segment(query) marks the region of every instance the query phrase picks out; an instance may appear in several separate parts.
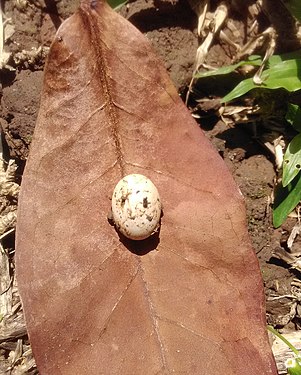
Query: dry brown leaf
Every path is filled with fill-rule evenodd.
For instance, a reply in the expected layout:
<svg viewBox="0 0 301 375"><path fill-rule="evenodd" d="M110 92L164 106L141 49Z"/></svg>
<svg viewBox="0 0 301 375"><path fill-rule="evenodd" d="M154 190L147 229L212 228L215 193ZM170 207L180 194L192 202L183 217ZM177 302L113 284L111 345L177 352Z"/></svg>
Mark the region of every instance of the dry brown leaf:
<svg viewBox="0 0 301 375"><path fill-rule="evenodd" d="M34 138L21 189L17 234L17 275L33 352L41 374L207 374L277 374L266 333L263 288L257 260L251 247L247 233L243 200L226 167L183 105L161 62L154 54L148 42L135 28L109 8L103 1L85 0L76 14L62 25L51 48L46 70L41 106ZM115 185L122 176L130 173L141 173L152 179L158 188L164 205L164 214L159 236L143 241L132 242L121 239L107 220L111 195Z"/></svg>

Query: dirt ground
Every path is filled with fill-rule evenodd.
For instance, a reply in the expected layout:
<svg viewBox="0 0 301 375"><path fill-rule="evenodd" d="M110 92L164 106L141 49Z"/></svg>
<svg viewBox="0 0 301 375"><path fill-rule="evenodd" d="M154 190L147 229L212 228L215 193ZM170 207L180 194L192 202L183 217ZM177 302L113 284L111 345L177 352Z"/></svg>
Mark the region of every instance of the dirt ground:
<svg viewBox="0 0 301 375"><path fill-rule="evenodd" d="M261 267L267 298L267 322L273 325L288 330L301 329L301 310L300 299L294 298L292 290L301 280L300 272L290 268L288 264L276 257L277 250L288 251L286 241L292 229L297 222L297 218L290 218L281 228L273 229L271 201L276 173L273 155L259 143L248 125L242 124L230 126L217 117L213 103L214 95L207 92L211 105L205 116L199 120L201 127L212 142L232 173L246 200L249 231ZM1 129L4 157L15 159L18 165L17 182L21 180L22 172L28 154L37 115L43 76L43 69L48 50L56 29L64 19L71 15L78 5L78 0L2 0L2 16L4 24L4 50L9 53L8 58L1 64L0 77L2 86L1 99ZM197 16L185 0L164 1L156 0L137 0L130 3L121 10L122 14L147 36L162 59L175 85L184 99L193 73L197 48L199 44L197 32ZM0 355L6 360L0 367L0 373L36 373L34 367L23 372L3 372L12 363L8 353L15 350L19 339L23 339L23 344L28 345L24 329L14 340L0 336ZM207 64L218 66L231 62L231 48L217 40L209 52ZM241 7L233 8L229 16L239 31L239 42L243 42L246 22L251 21L245 17L247 5L256 2L248 1ZM3 240L3 246L12 260L10 273L13 278L14 231ZM291 27L285 27L287 44L281 45L281 39L277 45L279 51L295 49L297 41L289 33ZM272 11L270 19L260 14L260 26L263 30L272 20L277 26L280 22ZM294 251L300 252L300 243L297 238L294 244ZM190 110L194 108L196 104L190 104ZM14 304L19 302L16 294Z"/></svg>

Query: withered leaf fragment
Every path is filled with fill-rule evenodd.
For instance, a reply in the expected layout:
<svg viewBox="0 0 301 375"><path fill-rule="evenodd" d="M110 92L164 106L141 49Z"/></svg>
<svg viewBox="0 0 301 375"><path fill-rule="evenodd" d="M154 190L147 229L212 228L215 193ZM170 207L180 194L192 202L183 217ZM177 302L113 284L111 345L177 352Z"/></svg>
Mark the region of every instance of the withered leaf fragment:
<svg viewBox="0 0 301 375"><path fill-rule="evenodd" d="M85 1L76 13L61 26L52 45L46 69L41 105L34 138L21 189L17 234L17 277L34 355L41 374L117 374L238 374L266 375L277 373L266 335L263 289L257 261L248 238L242 197L223 162L206 139L179 98L161 62L155 55L145 37L129 23L118 15L103 1ZM140 173L149 177L158 188L164 208L161 230L157 237L149 240L132 242L119 237L115 229L107 220L113 189L121 177L131 173Z"/></svg>

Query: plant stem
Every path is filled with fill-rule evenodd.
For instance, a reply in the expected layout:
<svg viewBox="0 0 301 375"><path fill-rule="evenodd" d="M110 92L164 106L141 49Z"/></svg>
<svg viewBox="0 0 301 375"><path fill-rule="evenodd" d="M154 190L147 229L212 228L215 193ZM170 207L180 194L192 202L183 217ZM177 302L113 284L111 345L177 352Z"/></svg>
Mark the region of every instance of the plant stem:
<svg viewBox="0 0 301 375"><path fill-rule="evenodd" d="M271 326L269 326L268 324L267 329L271 332L276 336L282 340L294 353L298 358L300 356L300 352L296 349L296 347L291 344L285 337L278 332Z"/></svg>

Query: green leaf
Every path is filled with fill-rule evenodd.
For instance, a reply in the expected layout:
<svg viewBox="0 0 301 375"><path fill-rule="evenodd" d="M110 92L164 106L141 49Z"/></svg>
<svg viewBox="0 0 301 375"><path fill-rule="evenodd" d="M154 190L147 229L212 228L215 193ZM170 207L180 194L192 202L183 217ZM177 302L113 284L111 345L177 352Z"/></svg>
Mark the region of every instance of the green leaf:
<svg viewBox="0 0 301 375"><path fill-rule="evenodd" d="M194 75L194 78L201 78L220 75L223 75L231 73L241 66L247 65L260 66L262 62L262 57L258 55L251 55L247 60L238 62L238 63L222 67L215 70L204 72L199 72ZM277 64L287 60L296 59L301 58L301 50L295 51L279 55L272 55L269 59L267 65L270 68Z"/></svg>
<svg viewBox="0 0 301 375"><path fill-rule="evenodd" d="M116 10L118 9L127 3L128 0L108 0L108 3L111 7L112 8Z"/></svg>
<svg viewBox="0 0 301 375"><path fill-rule="evenodd" d="M245 65L261 66L262 59L258 56L254 56L254 60L250 56L250 60L244 61L239 61L241 62L235 64L222 67L215 70L210 71L206 72L200 72L198 73L193 77L198 78L202 78L212 76L223 75L228 74L234 71L239 67Z"/></svg>
<svg viewBox="0 0 301 375"><path fill-rule="evenodd" d="M291 358L287 360L286 360L285 364L287 369L288 374L291 375L301 375L301 362L300 358Z"/></svg>
<svg viewBox="0 0 301 375"><path fill-rule="evenodd" d="M272 333L286 344L292 351L295 355L299 362L300 353L296 347L289 341L280 333L275 329L272 326L268 325L267 327L268 331L270 331Z"/></svg>
<svg viewBox="0 0 301 375"><path fill-rule="evenodd" d="M289 144L285 153L284 157L283 166L283 170L282 185L285 187L295 178L300 171L301 167L301 134L297 134Z"/></svg>
<svg viewBox="0 0 301 375"><path fill-rule="evenodd" d="M301 49L295 51L286 53L279 55L272 55L268 60L268 68L270 68L275 65L283 61L295 59L300 59L301 57Z"/></svg>
<svg viewBox="0 0 301 375"><path fill-rule="evenodd" d="M285 118L298 132L301 132L301 108L297 105L290 103L288 103L288 107L287 112Z"/></svg>
<svg viewBox="0 0 301 375"><path fill-rule="evenodd" d="M296 91L301 89L301 81L300 77L301 65L301 59L294 59L281 62L264 71L261 76L262 81L263 81L262 85L255 85L252 78L246 79L241 82L229 93L223 98L222 98L221 102L228 102L245 94L251 90L255 88L259 88L276 89L283 88L290 92Z"/></svg>
<svg viewBox="0 0 301 375"><path fill-rule="evenodd" d="M273 213L273 225L277 228L284 222L288 215L297 205L301 199L301 174L299 173L292 181L292 182L285 187L283 187L281 182L277 187L275 193L275 199Z"/></svg>
<svg viewBox="0 0 301 375"><path fill-rule="evenodd" d="M284 4L286 5L286 6L293 16L299 21L301 21L301 4L300 0L290 0Z"/></svg>

